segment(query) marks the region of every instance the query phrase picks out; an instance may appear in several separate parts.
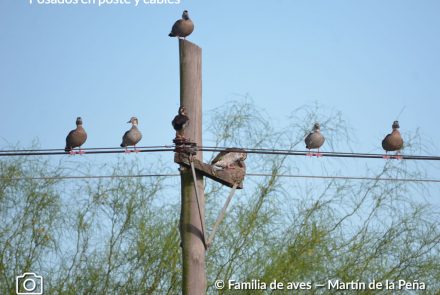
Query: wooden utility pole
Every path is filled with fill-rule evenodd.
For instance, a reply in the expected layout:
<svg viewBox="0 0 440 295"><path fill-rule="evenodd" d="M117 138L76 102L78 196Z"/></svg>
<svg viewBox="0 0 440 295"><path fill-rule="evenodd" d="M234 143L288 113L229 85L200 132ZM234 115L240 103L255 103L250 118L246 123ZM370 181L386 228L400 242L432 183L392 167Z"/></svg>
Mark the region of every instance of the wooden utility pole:
<svg viewBox="0 0 440 295"><path fill-rule="evenodd" d="M181 215L180 226L182 242L182 262L183 266L182 287L182 293L190 295L206 294L205 250L205 216L204 209L205 205L204 192L203 176L196 172L196 179L197 191L196 191L191 169L181 165ZM201 48L189 41L180 39L179 44L180 74L180 105L185 107L187 115L189 118L189 124L185 129L185 137L190 141L202 146L202 97ZM195 158L203 162L202 153L198 152Z"/></svg>

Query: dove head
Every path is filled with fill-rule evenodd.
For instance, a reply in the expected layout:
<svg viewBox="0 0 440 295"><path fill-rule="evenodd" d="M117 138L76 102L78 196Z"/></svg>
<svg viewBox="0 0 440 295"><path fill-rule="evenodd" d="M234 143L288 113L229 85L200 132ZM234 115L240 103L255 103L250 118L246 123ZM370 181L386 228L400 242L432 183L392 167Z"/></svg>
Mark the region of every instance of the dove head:
<svg viewBox="0 0 440 295"><path fill-rule="evenodd" d="M82 119L81 117L77 117L76 121L76 125L82 125L83 124Z"/></svg>
<svg viewBox="0 0 440 295"><path fill-rule="evenodd" d="M317 122L316 122L313 127L313 131L321 130L320 129L320 124Z"/></svg>
<svg viewBox="0 0 440 295"><path fill-rule="evenodd" d="M395 130L399 128L400 128L399 122L398 121L394 121L392 127L393 130Z"/></svg>
<svg viewBox="0 0 440 295"><path fill-rule="evenodd" d="M180 106L178 112L179 115L186 115L185 111L185 107L184 106Z"/></svg>
<svg viewBox="0 0 440 295"><path fill-rule="evenodd" d="M182 19L187 20L189 19L189 14L187 10L184 10L182 15Z"/></svg>
<svg viewBox="0 0 440 295"><path fill-rule="evenodd" d="M137 117L131 117L131 119L126 123L132 123L134 125L138 125L138 121Z"/></svg>
<svg viewBox="0 0 440 295"><path fill-rule="evenodd" d="M240 148L232 147L234 148L228 148L227 151L232 152L234 152L237 156L240 161L244 161L247 157L247 153L244 149Z"/></svg>

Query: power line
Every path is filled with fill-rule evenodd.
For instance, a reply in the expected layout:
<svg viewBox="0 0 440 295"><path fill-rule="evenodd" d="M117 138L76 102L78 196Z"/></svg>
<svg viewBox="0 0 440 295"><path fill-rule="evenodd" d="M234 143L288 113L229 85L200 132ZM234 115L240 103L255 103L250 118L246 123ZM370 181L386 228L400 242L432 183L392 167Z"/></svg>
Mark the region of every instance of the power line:
<svg viewBox="0 0 440 295"><path fill-rule="evenodd" d="M373 158L382 159L387 156L395 160L396 155L385 154L369 153L340 152L319 152L320 157L332 157L355 158ZM274 149L266 149L246 148L242 148L248 153L262 154L283 155L306 156L310 155L310 151L298 150ZM397 155L402 159L421 160L440 160L440 156L430 156L412 155L408 155L401 154ZM198 150L207 151L223 151L227 148L212 147L202 147Z"/></svg>
<svg viewBox="0 0 440 295"><path fill-rule="evenodd" d="M59 151L64 153L65 154L64 148L52 148L50 149L22 149L0 150L0 153L5 153L24 152L52 152ZM101 150L121 150L121 147L117 146L119 147L113 147L93 148L82 148L80 149L84 151ZM174 148L174 145L165 145L161 146L150 146L136 147L139 149L146 149L167 148Z"/></svg>
<svg viewBox="0 0 440 295"><path fill-rule="evenodd" d="M33 150L0 150L0 157L11 156L39 156L68 155L63 149L35 149ZM309 151L278 149L239 148L246 152L252 154L282 155L289 156L306 156L311 155ZM392 159L396 159L396 155L390 155L366 153L338 152L319 152L320 157L356 158L381 159L387 156ZM125 153L127 152L119 147L105 147L103 148L87 148L81 149L85 155L90 154L106 154ZM162 146L154 146L136 147L136 153L170 152L174 152L175 146L169 145ZM440 156L403 155L399 155L399 159L410 160L425 160L436 161L440 160ZM227 147L215 147L204 146L196 148L199 151L219 152L226 151ZM134 150L130 148L129 152L133 152Z"/></svg>
<svg viewBox="0 0 440 295"><path fill-rule="evenodd" d="M64 151L64 149L48 149L44 150L25 150L21 151L21 150L9 152L0 151L0 157L5 156L42 156L65 155L70 155L69 153ZM81 149L82 155L93 154L107 154L126 153L127 151L121 148L90 148L86 149ZM159 147L157 148L150 147L146 148L136 148L136 150L132 149L127 150L130 153L139 153L160 152L173 151L175 147L164 148L166 147Z"/></svg>
<svg viewBox="0 0 440 295"><path fill-rule="evenodd" d="M6 177L0 177L1 180L17 181L32 180L57 180L80 179L102 179L125 178L136 178L159 177L177 177L181 174L175 173L163 174L147 174L125 175L95 175L73 176L53 176L31 177L14 177L10 178ZM381 177L379 178L375 177L341 176L331 176L309 175L304 175L280 174L276 174L277 177L296 178L324 179L354 180L370 180L385 181L408 182L421 182L440 183L440 179L433 179L411 178L389 178ZM256 177L270 177L274 175L268 173L249 173L245 176Z"/></svg>
<svg viewBox="0 0 440 295"><path fill-rule="evenodd" d="M158 177L176 177L181 175L179 174L138 174L136 175L89 175L77 176L73 175L69 176L52 176L30 177L0 177L0 179L5 180L15 181L30 180L57 180L80 179L101 179L124 178L135 178Z"/></svg>
<svg viewBox="0 0 440 295"><path fill-rule="evenodd" d="M429 179L409 178L387 178L383 177L379 178L375 177L367 177L345 176L327 176L305 175L294 175L280 174L276 174L277 177L300 178L323 179L330 179L353 180L370 180L387 181L410 182L427 182L440 183L440 179ZM245 176L260 176L264 177L268 176L272 176L272 174L256 173L250 173Z"/></svg>

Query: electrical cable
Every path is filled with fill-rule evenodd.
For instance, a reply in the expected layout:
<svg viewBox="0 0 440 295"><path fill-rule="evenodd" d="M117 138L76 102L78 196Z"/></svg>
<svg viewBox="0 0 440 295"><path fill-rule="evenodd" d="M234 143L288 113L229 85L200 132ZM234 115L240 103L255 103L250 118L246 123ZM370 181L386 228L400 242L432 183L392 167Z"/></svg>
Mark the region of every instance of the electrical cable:
<svg viewBox="0 0 440 295"><path fill-rule="evenodd" d="M0 157L9 156L36 156L65 155L70 155L62 149L36 149L34 150L0 150ZM390 155L366 153L340 152L320 152L320 157L356 158L381 159L388 157L390 159L396 159L397 155ZM310 151L293 150L271 149L239 148L250 154L284 155L291 156L310 156ZM126 153L124 149L113 147L106 147L102 148L89 148L81 149L84 153L84 155L91 154L103 154ZM175 146L165 146L154 146L138 147L135 153L174 152ZM438 161L440 160L440 156L432 156L410 155L401 154L397 156L403 160L411 160ZM228 149L224 147L216 147L202 146L196 148L199 151L222 152ZM128 151L131 153L134 151L130 150Z"/></svg>
<svg viewBox="0 0 440 295"><path fill-rule="evenodd" d="M172 173L164 174L148 174L126 175L95 175L73 176L52 176L30 177L0 177L0 180L18 181L41 180L57 180L80 179L101 179L124 178L136 178L159 177L177 177L181 175L176 173ZM276 177L297 178L324 179L354 180L370 180L385 181L408 182L423 182L440 183L440 179L409 178L388 178L383 177L377 178L378 177L344 176L332 176L310 175L277 174ZM269 173L247 173L246 176L253 177L269 177L273 175Z"/></svg>

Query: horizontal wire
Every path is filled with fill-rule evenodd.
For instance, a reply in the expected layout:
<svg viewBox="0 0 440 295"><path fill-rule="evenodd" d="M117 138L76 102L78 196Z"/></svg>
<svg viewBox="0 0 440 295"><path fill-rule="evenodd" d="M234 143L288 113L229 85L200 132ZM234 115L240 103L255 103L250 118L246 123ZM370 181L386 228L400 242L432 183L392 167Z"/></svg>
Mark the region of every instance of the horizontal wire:
<svg viewBox="0 0 440 295"><path fill-rule="evenodd" d="M323 179L331 179L354 180L371 180L386 181L419 182L427 182L440 183L440 179L430 179L408 178L391 178L379 177L381 178L374 177L340 176L327 176L305 175L296 175L278 174L277 177L300 178ZM272 174L256 173L250 173L245 176L262 176L260 177L272 176Z"/></svg>
<svg viewBox="0 0 440 295"><path fill-rule="evenodd" d="M0 153L5 153L24 152L43 152L62 151L64 154L65 152L64 148L53 148L49 149L24 149L4 150L0 150ZM81 148L82 151L97 150L121 150L120 146L116 147L112 147L94 148ZM166 145L162 146L146 146L136 147L139 149L146 149L167 148L174 148L174 145Z"/></svg>
<svg viewBox="0 0 440 295"><path fill-rule="evenodd" d="M135 178L158 177L177 177L181 175L177 173L170 173L168 174L147 174L125 175L95 175L73 176L59 176L25 177L14 177L10 178L6 177L0 177L0 179L5 180L13 181L32 180L56 180L79 179L101 179L124 178ZM340 176L327 176L305 175L279 174L276 174L277 177L296 178L325 179L357 180L368 180L387 181L410 182L423 182L440 183L440 179L431 179L409 178L389 178L379 177L381 178L374 177ZM274 174L267 173L247 173L246 176L255 177L270 177Z"/></svg>
<svg viewBox="0 0 440 295"><path fill-rule="evenodd" d="M396 159L396 155L379 154L359 153L335 152L320 152L318 157L331 157L354 158L369 158L384 159L384 157L388 157L390 159ZM281 155L304 156L315 156L317 153L310 153L310 151L283 150L261 149L250 149L242 148L246 153L261 154ZM440 160L440 156L431 156L409 155L405 155L399 154L399 159L412 160ZM202 147L197 150L204 151L224 151L227 149L223 149L209 148Z"/></svg>
<svg viewBox="0 0 440 295"><path fill-rule="evenodd" d="M15 181L28 180L56 180L79 179L100 179L123 178L135 178L158 177L176 177L181 175L179 174L141 174L137 175L99 175L69 176L52 176L30 177L14 177L10 178L6 177L0 177L0 179L5 180Z"/></svg>
<svg viewBox="0 0 440 295"><path fill-rule="evenodd" d="M0 151L0 157L7 156L36 156L40 155L40 156L63 155L70 155L69 152L65 152L64 149L58 149L55 151L28 151L24 152L22 151L10 152L6 152ZM81 149L81 155L96 154L110 154L123 153L127 153L126 149L121 148L117 148L120 150L112 150L115 148L110 148L100 149L97 148L85 150ZM173 151L174 147L170 148L154 148L142 149L136 148L136 150L132 149L127 150L130 153L141 153L156 152L160 152ZM75 156L78 152L77 150Z"/></svg>
<svg viewBox="0 0 440 295"><path fill-rule="evenodd" d="M3 153L29 153L36 152L34 153L47 152L54 152L58 151L64 154L68 153L62 148L53 148L51 149L30 149L0 150L0 154ZM300 151L280 149L256 148L234 147L232 149L241 149L247 152L252 153L263 152L278 153L295 152L308 153L308 151ZM136 147L137 150L144 151L151 149L159 149L174 150L175 145L162 145L160 146L140 146ZM198 146L196 150L205 151L225 151L232 148L231 147L211 146ZM102 148L81 148L81 151L108 150L121 150L124 148L118 147L104 147ZM381 154L357 153L350 152L338 152L338 154L351 155L383 155ZM323 151L322 154L326 154Z"/></svg>
<svg viewBox="0 0 440 295"><path fill-rule="evenodd" d="M44 150L6 150L0 151L0 157L5 156L19 156L68 155L70 154L62 149L46 149ZM318 156L323 157L355 158L383 159L384 158L392 159L396 159L396 155L362 153L335 152L320 152ZM286 155L287 156L309 156L311 155L309 151L288 150L276 149L266 149L244 148L239 148L246 152L252 154ZM126 150L122 148L112 147L107 148L93 148L81 149L84 155L91 154L103 154L126 153ZM158 146L140 147L135 150L131 149L127 151L131 152L140 153L165 152L174 151L175 146L168 146ZM399 158L405 160L425 160L436 161L440 160L440 156L401 155L399 155ZM228 148L222 147L197 147L197 151L203 151L218 152L227 151Z"/></svg>

